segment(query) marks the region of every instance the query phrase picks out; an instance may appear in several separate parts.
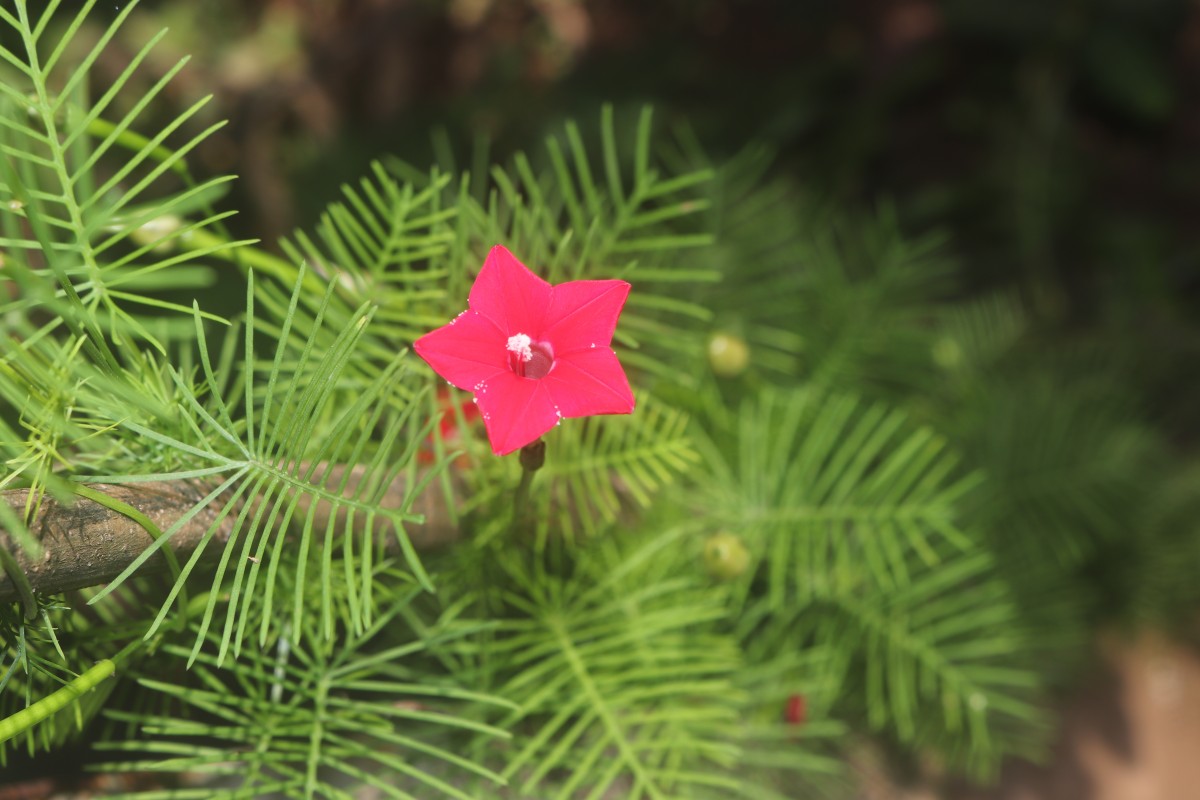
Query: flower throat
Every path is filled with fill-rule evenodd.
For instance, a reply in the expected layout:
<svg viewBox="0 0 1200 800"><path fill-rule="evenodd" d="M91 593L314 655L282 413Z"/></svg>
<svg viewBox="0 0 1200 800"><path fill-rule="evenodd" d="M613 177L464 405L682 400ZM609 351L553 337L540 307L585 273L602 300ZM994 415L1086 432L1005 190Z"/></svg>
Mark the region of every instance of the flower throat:
<svg viewBox="0 0 1200 800"><path fill-rule="evenodd" d="M509 353L509 365L513 372L522 377L530 379L542 379L552 370L554 363L553 351L549 343L533 341L529 336L523 333L519 333L509 337L506 348Z"/></svg>

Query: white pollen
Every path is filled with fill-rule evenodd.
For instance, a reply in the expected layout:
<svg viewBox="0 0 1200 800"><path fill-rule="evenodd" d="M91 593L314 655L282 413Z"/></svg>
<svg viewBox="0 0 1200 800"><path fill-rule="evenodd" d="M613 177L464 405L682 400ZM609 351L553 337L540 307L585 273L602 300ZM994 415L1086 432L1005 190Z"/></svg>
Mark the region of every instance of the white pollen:
<svg viewBox="0 0 1200 800"><path fill-rule="evenodd" d="M531 348L532 340L529 336L523 333L518 333L508 338L506 346L507 350L516 354L519 360L524 363L529 362L532 358L532 352Z"/></svg>

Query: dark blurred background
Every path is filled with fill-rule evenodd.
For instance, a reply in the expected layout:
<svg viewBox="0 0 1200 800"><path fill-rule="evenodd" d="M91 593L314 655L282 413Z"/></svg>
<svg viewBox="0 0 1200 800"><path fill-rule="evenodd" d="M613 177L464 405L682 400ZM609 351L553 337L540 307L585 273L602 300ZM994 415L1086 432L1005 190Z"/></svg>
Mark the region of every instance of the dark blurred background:
<svg viewBox="0 0 1200 800"><path fill-rule="evenodd" d="M227 116L233 124L203 155L207 166L240 170L265 222L281 230L307 221L329 195L318 183L352 176L367 158L386 151L417 159L435 125L457 138L485 132L503 149L535 142L546 125L568 115L592 116L601 100L630 104L653 101L664 113L686 116L714 152L735 150L754 137L778 145L784 168L840 198L869 199L882 191L902 200L916 216L961 227L967 239L1020 250L1021 262L1066 263L1085 259L1115 264L1182 256L1189 244L1186 225L1200 165L1200 8L1184 0L1007 0L1003 2L908 0L658 0L212 0L203 4L147 0L125 35L133 46L149 28L172 27L166 46L194 56L179 92L194 88L217 92L213 116Z"/></svg>

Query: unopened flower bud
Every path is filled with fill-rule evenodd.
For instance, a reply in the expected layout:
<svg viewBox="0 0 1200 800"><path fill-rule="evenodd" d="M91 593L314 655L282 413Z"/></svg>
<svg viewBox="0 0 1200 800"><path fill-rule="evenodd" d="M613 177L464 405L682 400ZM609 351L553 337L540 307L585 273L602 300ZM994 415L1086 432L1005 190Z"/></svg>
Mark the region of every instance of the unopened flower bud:
<svg viewBox="0 0 1200 800"><path fill-rule="evenodd" d="M709 363L715 374L722 377L735 377L743 372L749 363L750 355L749 347L743 338L727 332L716 332L709 338L707 352Z"/></svg>
<svg viewBox="0 0 1200 800"><path fill-rule="evenodd" d="M536 471L542 467L544 463L546 446L543 440L540 438L520 449L519 460L524 471L531 472Z"/></svg>
<svg viewBox="0 0 1200 800"><path fill-rule="evenodd" d="M703 553L706 568L710 575L721 580L731 580L743 574L749 565L750 557L749 552L740 538L732 533L720 532L708 538L705 543Z"/></svg>
<svg viewBox="0 0 1200 800"><path fill-rule="evenodd" d="M944 370L951 371L962 365L963 361L963 352L959 343L949 336L945 336L938 339L932 346L932 356L936 364Z"/></svg>
<svg viewBox="0 0 1200 800"><path fill-rule="evenodd" d="M138 246L145 246L157 243L153 250L157 252L166 252L172 249L176 243L174 238L169 238L182 226L182 220L174 214L164 214L148 221L130 232L130 237Z"/></svg>

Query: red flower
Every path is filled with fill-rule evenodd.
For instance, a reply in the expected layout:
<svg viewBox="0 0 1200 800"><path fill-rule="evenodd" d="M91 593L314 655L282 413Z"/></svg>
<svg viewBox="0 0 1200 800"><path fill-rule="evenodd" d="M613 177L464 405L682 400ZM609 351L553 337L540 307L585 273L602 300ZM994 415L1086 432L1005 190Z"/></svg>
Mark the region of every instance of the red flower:
<svg viewBox="0 0 1200 800"><path fill-rule="evenodd" d="M805 722L807 715L807 707L805 695L799 694L791 694L787 699L784 716L785 721L790 725L797 726L801 725Z"/></svg>
<svg viewBox="0 0 1200 800"><path fill-rule="evenodd" d="M442 440L448 447L452 448L458 445L461 435L455 410L455 404L449 390L441 386L436 393L437 405L442 417L437 430ZM434 440L435 433L431 432L417 453L417 459L419 464L433 464L436 460ZM463 421L473 430L480 418L480 412L477 405L472 402L461 402L456 405L462 414ZM469 461L464 455L455 461L456 465L465 466Z"/></svg>
<svg viewBox="0 0 1200 800"><path fill-rule="evenodd" d="M442 377L459 388L472 392L481 412L494 453L506 455L534 441L564 418L633 412L634 400L626 376L609 344L631 286L620 280L573 281L552 286L531 272L504 247L497 245L491 250L469 294L469 308L449 323L415 341L414 349Z"/></svg>

